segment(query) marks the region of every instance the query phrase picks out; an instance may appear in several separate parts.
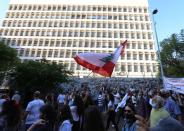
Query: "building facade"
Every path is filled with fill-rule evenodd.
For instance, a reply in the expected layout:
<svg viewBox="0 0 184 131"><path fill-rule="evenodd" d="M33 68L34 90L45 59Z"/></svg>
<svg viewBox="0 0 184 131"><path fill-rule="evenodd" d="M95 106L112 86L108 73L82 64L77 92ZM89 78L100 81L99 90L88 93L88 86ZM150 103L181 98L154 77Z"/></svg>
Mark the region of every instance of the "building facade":
<svg viewBox="0 0 184 131"><path fill-rule="evenodd" d="M130 77L155 77L157 73L157 67L158 65L155 46L155 41L153 35L152 24L148 8L148 4L147 0L77 0L20 0L11 0L6 14L6 18L3 20L2 27L0 27L0 36L10 46L17 49L19 57L22 61L33 60L39 61L39 60L44 59L58 63L64 63L68 69L74 71L74 76L88 76L91 71L87 70L76 63L73 58L76 54L84 52L112 53L121 42L127 39L128 41L124 56L121 56L113 72L113 76Z"/></svg>

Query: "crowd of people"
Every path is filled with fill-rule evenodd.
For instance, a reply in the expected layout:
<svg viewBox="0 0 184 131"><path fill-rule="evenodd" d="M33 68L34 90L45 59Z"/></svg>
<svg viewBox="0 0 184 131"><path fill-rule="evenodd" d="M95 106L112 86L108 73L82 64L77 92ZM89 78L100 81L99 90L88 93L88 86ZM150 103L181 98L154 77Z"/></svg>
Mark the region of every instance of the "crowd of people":
<svg viewBox="0 0 184 131"><path fill-rule="evenodd" d="M184 95L163 89L162 89L157 85L155 79L152 83L148 81L141 85L143 86L138 88L136 82L132 85L125 88L119 86L112 84L104 83L98 84L93 81L91 82L95 85L84 83L80 88L75 86L72 83L73 88L62 87L66 89L64 91L58 94L51 93L45 94L39 91L35 91L33 94L33 99L27 103L26 108L23 108L22 103L23 99L22 98L21 92L15 91L14 95L11 97L6 93L2 93L0 96L0 131L71 131L109 131L107 130L125 131L184 131Z"/></svg>

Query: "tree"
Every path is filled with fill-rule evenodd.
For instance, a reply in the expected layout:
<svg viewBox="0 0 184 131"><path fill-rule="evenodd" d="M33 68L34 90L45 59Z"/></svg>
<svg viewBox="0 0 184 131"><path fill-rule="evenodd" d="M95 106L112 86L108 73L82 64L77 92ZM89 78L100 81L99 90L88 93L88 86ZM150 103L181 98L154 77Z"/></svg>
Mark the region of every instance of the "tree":
<svg viewBox="0 0 184 131"><path fill-rule="evenodd" d="M56 88L59 84L63 82L67 82L69 80L69 76L70 76L72 72L71 71L67 71L64 65L60 64L53 63L49 63L45 61L40 62L32 61L27 61L29 62L19 63L15 69L15 71L12 75L11 86L9 86L13 89L15 89L24 92L29 91L33 92L32 91L38 90L42 92L42 93L46 93Z"/></svg>
<svg viewBox="0 0 184 131"><path fill-rule="evenodd" d="M164 73L165 76L172 77L184 77L184 29L183 31L182 29L180 34L173 34L168 38L163 40L161 43L162 50L161 51L161 57Z"/></svg>
<svg viewBox="0 0 184 131"><path fill-rule="evenodd" d="M14 49L8 46L2 41L0 41L0 84L1 82L1 81L4 77L6 72L10 70L14 67L15 67L18 62L19 62L19 58L17 56L17 51Z"/></svg>

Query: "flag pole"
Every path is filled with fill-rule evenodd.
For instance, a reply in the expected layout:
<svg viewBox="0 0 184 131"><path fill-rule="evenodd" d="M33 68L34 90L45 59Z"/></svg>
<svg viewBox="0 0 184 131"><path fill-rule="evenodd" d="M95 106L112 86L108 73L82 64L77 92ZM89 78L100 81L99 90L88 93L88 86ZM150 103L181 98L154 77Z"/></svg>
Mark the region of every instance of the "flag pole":
<svg viewBox="0 0 184 131"><path fill-rule="evenodd" d="M156 8L152 13L153 24L155 33L156 41L158 50L157 53L159 61L161 74L162 81L164 76L162 61L161 60L160 50L160 46L158 40L157 32L156 27L156 23L154 19L154 15L157 14L158 10Z"/></svg>

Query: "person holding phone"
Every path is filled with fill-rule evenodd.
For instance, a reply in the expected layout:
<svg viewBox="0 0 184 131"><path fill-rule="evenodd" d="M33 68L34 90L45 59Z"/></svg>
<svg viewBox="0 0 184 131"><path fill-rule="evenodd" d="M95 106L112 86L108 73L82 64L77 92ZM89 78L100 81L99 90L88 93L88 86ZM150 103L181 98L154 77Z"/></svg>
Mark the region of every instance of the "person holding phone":
<svg viewBox="0 0 184 131"><path fill-rule="evenodd" d="M30 126L30 128L26 131L54 131L55 127L56 117L56 113L54 109L51 105L45 105L41 107L40 110L40 119L38 120Z"/></svg>

